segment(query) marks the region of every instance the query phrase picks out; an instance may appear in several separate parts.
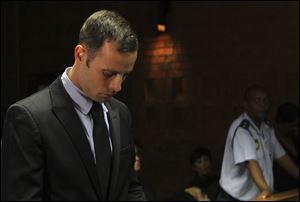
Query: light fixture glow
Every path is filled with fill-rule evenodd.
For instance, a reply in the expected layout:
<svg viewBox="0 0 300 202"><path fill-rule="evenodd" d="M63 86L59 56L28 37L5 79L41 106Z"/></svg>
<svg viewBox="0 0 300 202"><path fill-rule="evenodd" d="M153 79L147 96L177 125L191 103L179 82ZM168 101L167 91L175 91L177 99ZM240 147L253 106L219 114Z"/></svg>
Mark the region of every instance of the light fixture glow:
<svg viewBox="0 0 300 202"><path fill-rule="evenodd" d="M157 30L160 32L165 32L166 30L166 25L162 24L157 24Z"/></svg>

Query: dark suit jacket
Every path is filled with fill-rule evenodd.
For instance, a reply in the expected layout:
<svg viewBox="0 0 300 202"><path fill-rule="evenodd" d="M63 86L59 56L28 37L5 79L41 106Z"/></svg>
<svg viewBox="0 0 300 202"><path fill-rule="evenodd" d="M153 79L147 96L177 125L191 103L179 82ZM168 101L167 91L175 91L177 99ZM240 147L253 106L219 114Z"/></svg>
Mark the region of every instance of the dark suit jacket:
<svg viewBox="0 0 300 202"><path fill-rule="evenodd" d="M71 99L64 88L59 77L48 88L14 104L8 110L3 130L3 135L1 157L1 200L66 200L71 201L78 200L82 201L111 200L144 200L145 198L142 188L133 170L134 156L134 152L130 130L131 119L130 114L126 106L112 97L105 103L109 111L108 113L113 147L113 155L112 166L108 198L104 197L98 180L96 168L90 146L87 139L81 122L72 104Z"/></svg>

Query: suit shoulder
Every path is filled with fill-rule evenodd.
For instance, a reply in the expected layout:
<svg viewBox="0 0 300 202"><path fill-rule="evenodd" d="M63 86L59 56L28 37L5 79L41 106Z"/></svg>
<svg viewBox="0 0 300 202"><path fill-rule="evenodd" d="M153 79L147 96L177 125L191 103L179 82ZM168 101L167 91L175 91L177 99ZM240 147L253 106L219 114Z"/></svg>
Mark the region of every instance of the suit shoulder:
<svg viewBox="0 0 300 202"><path fill-rule="evenodd" d="M50 106L50 100L49 91L47 87L46 89L42 90L31 95L17 102L10 106L10 108L19 106L20 107L24 107L31 111L31 110L36 111L34 110L44 109L46 105L47 106Z"/></svg>
<svg viewBox="0 0 300 202"><path fill-rule="evenodd" d="M112 97L112 99L111 97L108 101L107 99L107 103L114 109L115 108L119 108L120 110L120 108L124 110L128 110L128 108L126 104L117 99Z"/></svg>

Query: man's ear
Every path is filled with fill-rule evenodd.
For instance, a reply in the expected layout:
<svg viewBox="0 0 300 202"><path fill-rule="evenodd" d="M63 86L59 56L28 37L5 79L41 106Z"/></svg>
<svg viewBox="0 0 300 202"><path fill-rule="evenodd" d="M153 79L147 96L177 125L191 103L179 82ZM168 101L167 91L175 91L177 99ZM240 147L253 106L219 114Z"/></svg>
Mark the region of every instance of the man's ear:
<svg viewBox="0 0 300 202"><path fill-rule="evenodd" d="M85 58L86 51L85 47L79 44L79 45L76 46L74 50L74 59L80 62L84 61L84 56Z"/></svg>

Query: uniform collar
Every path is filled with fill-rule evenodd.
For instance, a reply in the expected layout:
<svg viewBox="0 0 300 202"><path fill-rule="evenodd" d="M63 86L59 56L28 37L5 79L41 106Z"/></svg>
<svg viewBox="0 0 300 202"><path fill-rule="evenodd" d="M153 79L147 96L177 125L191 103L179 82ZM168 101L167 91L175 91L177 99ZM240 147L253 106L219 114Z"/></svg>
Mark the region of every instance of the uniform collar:
<svg viewBox="0 0 300 202"><path fill-rule="evenodd" d="M252 120L249 115L245 112L243 114L243 118L249 121L252 128L253 127L257 132L261 132L264 128L265 129L270 127L263 121L261 124L260 128L259 129L256 125Z"/></svg>

